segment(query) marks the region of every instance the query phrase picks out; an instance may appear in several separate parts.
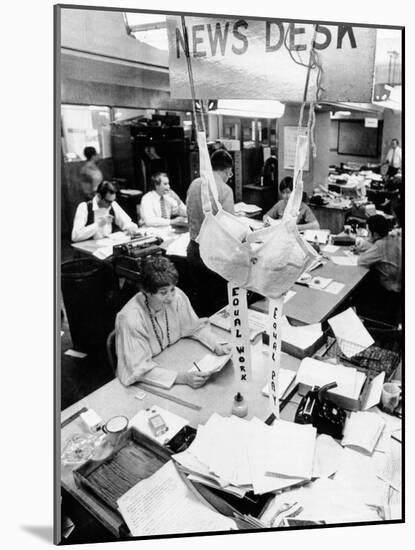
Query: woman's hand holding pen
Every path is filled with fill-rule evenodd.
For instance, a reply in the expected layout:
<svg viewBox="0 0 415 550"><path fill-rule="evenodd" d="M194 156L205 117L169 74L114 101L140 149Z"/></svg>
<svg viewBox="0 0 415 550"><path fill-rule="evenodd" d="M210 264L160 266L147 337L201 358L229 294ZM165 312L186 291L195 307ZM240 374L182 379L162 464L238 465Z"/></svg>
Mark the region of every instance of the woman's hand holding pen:
<svg viewBox="0 0 415 550"><path fill-rule="evenodd" d="M203 373L198 370L190 370L190 371L179 373L176 378L176 384L184 384L196 389L204 385L210 377L210 373Z"/></svg>

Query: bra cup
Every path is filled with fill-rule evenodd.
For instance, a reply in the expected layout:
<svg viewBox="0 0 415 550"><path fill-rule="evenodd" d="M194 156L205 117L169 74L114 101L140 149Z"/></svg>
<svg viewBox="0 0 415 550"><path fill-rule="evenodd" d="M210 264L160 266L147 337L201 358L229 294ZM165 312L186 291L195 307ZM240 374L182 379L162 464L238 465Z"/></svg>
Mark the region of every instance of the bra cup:
<svg viewBox="0 0 415 550"><path fill-rule="evenodd" d="M275 228L274 232L268 234L268 238L257 252L256 261L253 265L247 287L268 297L277 298L289 290L298 278L311 263L314 259L315 255L310 252L303 246L303 242L301 237L296 229L293 231L289 225L283 223Z"/></svg>
<svg viewBox="0 0 415 550"><path fill-rule="evenodd" d="M247 237L247 234L253 231L241 220L225 211L221 209L216 215L216 219L224 230L235 238L240 242Z"/></svg>
<svg viewBox="0 0 415 550"><path fill-rule="evenodd" d="M244 286L248 280L251 265L249 259L249 254L246 246L241 243L223 227L217 217L209 213L205 217L197 240L199 244L200 255L206 266L237 286Z"/></svg>

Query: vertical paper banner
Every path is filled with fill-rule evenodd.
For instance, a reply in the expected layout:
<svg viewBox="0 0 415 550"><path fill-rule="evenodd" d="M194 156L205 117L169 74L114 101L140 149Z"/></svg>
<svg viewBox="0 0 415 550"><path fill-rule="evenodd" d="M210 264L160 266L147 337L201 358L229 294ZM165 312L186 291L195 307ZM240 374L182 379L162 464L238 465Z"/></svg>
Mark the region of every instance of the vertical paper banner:
<svg viewBox="0 0 415 550"><path fill-rule="evenodd" d="M233 359L237 377L240 383L240 389L244 391L244 387L248 388L248 384L251 377L251 366L250 337L248 321L247 293L246 289L233 286L231 283L228 283L228 294L231 328L233 351Z"/></svg>
<svg viewBox="0 0 415 550"><path fill-rule="evenodd" d="M279 417L279 372L281 360L282 310L283 309L284 295L276 299L269 299L269 388L271 412L273 413L278 420Z"/></svg>

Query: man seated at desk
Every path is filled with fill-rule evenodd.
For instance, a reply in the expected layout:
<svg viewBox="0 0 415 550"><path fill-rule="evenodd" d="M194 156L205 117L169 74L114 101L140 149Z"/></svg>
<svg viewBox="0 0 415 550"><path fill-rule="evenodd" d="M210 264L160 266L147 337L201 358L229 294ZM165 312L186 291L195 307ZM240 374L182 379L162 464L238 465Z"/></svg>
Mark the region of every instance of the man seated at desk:
<svg viewBox="0 0 415 550"><path fill-rule="evenodd" d="M140 215L145 225L152 226L159 226L178 225L186 223L187 210L185 205L178 196L171 188L167 174L162 172L158 172L152 176L152 180L153 190L145 194L142 198L140 206Z"/></svg>
<svg viewBox="0 0 415 550"><path fill-rule="evenodd" d="M96 194L92 200L80 203L77 208L74 219L72 234L72 242L78 242L90 239L100 239L108 236L113 232L119 230L126 231L132 234L138 232L138 227L115 201L116 193L116 189L111 182L104 181L99 184Z"/></svg>
<svg viewBox="0 0 415 550"><path fill-rule="evenodd" d="M278 220L282 217L293 189L293 179L290 175L281 180L279 187L280 192L283 198L279 201L265 214L264 219L265 224L269 223L267 218ZM319 223L309 206L302 201L297 219L297 226L300 231L308 229L318 230L320 228Z"/></svg>
<svg viewBox="0 0 415 550"><path fill-rule="evenodd" d="M178 281L178 273L173 263L165 257L157 256L149 259L144 265L141 276L142 291L133 297L117 315L115 326L116 332L117 374L121 382L127 386L138 381L156 365L152 358L182 338L188 337L199 341L216 354L223 355L230 352L229 345L220 343L217 338L210 330L208 321L200 319L195 313L186 295L176 285ZM194 371L186 372L177 372L175 383L188 385L196 389L205 384L210 374Z"/></svg>
<svg viewBox="0 0 415 550"><path fill-rule="evenodd" d="M400 304L402 257L400 232L389 232L389 221L382 215L374 215L369 218L367 223L369 234L368 239L356 245L355 252L359 254L358 265L370 268L370 276L362 287L357 300L358 310L369 315L375 310L379 320L395 324L400 321ZM364 308L370 308L368 312L364 312Z"/></svg>

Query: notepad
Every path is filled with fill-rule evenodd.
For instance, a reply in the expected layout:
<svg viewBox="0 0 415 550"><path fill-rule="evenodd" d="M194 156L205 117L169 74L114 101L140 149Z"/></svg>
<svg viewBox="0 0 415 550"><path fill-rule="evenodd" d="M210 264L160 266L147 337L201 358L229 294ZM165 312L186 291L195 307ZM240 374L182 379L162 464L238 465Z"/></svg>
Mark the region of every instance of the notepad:
<svg viewBox="0 0 415 550"><path fill-rule="evenodd" d="M155 366L149 372L144 375L140 381L158 387L166 389L170 389L173 385L175 381L176 377L176 372L163 368L164 367Z"/></svg>
<svg viewBox="0 0 415 550"><path fill-rule="evenodd" d="M117 502L119 509L133 536L147 536L184 533L227 530L236 529L236 525L233 520L218 513L203 502L193 493L180 476L171 460L150 477L139 482L122 496Z"/></svg>
<svg viewBox="0 0 415 550"><path fill-rule="evenodd" d="M201 359L194 363L196 364L189 370L192 371L199 370L200 372L208 374L213 374L219 372L226 364L231 358L231 354L219 356L212 354L207 354Z"/></svg>
<svg viewBox="0 0 415 550"><path fill-rule="evenodd" d="M362 412L360 411L352 413L346 422L342 444L343 446L356 447L364 450L371 454L372 454L386 424L385 420L378 414L371 412Z"/></svg>

